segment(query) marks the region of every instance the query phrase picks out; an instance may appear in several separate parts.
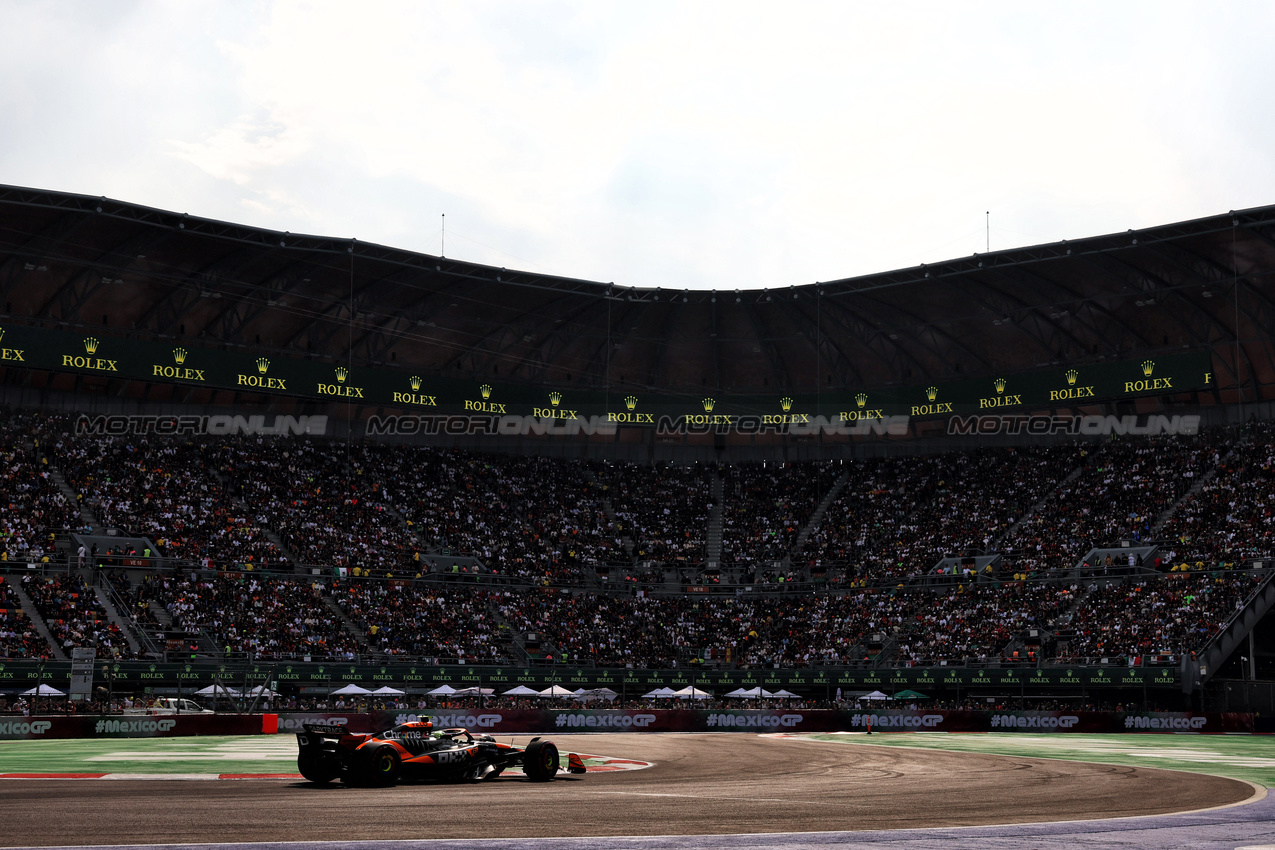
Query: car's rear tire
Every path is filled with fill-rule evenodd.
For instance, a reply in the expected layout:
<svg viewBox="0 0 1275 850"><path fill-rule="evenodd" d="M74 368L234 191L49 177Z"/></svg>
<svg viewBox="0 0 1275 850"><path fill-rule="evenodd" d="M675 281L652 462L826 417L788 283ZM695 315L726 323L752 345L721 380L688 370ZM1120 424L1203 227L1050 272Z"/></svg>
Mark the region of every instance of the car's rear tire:
<svg viewBox="0 0 1275 850"><path fill-rule="evenodd" d="M340 775L340 765L336 759L323 752L316 753L303 751L298 756L298 770L305 779L313 783L324 784L331 782Z"/></svg>
<svg viewBox="0 0 1275 850"><path fill-rule="evenodd" d="M549 741L535 741L529 745L524 755L523 765L525 775L532 781L542 782L554 779L559 769L559 753L556 745Z"/></svg>
<svg viewBox="0 0 1275 850"><path fill-rule="evenodd" d="M386 743L373 748L369 754L365 763L365 776L367 783L376 786L390 786L397 782L401 769L401 757L396 747L391 744Z"/></svg>

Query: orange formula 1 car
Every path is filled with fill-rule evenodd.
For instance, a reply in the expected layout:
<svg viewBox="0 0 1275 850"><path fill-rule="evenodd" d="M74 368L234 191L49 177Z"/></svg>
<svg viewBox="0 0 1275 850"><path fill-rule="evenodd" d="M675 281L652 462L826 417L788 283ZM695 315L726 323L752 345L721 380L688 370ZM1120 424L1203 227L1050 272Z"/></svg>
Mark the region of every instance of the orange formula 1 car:
<svg viewBox="0 0 1275 850"><path fill-rule="evenodd" d="M520 766L526 777L533 781L553 780L560 769L559 751L551 741L535 738L524 748L495 741L492 736L457 728L434 731L429 720L404 723L379 733L349 733L343 727L320 724L305 724L303 732L297 733L299 747L298 768L303 777L314 783L327 783L339 778L345 784L387 786L400 781L469 781L493 779L510 767ZM570 773L586 773L583 761L577 754L569 754L566 769Z"/></svg>

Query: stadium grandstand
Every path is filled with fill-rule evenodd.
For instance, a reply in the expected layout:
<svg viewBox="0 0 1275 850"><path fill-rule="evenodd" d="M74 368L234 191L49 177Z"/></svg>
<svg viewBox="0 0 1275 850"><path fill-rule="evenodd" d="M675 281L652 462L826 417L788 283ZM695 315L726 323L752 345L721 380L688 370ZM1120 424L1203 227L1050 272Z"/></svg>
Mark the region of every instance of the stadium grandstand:
<svg viewBox="0 0 1275 850"><path fill-rule="evenodd" d="M69 671L74 649L91 648L111 689L186 688L224 677L274 684L298 705L340 681L386 682L420 694L436 683L607 685L632 698L655 685L783 686L813 704L876 690L916 689L949 706L978 701L1274 710L1275 642L1268 613L1275 598L1275 206L853 278L759 290L631 288L495 268L344 239L272 232L99 198L0 186L0 443L5 511L0 516L0 655L16 686Z"/></svg>

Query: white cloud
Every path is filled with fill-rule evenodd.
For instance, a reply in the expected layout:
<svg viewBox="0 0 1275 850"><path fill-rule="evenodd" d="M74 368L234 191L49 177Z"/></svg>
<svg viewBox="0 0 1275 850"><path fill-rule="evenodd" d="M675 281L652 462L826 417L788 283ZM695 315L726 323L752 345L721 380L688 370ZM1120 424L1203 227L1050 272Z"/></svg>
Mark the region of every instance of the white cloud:
<svg viewBox="0 0 1275 850"><path fill-rule="evenodd" d="M179 4L146 2L73 14L54 4L0 6L0 104L12 125L0 140L0 181L96 194L285 230L344 235L432 252L439 250L439 214L447 212L450 254L477 261L630 284L704 287L779 286L855 275L984 250L983 212L991 209L992 249L1157 224L1272 201L1272 119L1257 108L1275 65L1264 42L1275 12L1255 2L1210 8L1171 2L1026 7L1007 3L952 4L736 3L349 3Z"/></svg>

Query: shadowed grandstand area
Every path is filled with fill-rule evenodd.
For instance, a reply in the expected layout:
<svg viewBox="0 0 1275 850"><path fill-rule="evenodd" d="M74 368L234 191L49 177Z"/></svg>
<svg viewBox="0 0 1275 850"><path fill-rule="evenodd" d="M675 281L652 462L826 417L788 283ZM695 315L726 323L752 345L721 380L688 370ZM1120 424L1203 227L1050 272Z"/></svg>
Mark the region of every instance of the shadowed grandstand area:
<svg viewBox="0 0 1275 850"><path fill-rule="evenodd" d="M1140 437L849 461L645 466L301 438L76 434L70 417L17 411L0 422L7 444L0 594L3 651L11 658L65 659L74 647L93 647L98 658L172 660L179 657L250 661L339 661L686 670L1086 666L1179 667L1205 653L1241 613L1259 603L1270 576L1273 432L1266 423L1206 431L1194 437Z"/></svg>

